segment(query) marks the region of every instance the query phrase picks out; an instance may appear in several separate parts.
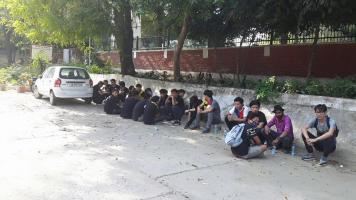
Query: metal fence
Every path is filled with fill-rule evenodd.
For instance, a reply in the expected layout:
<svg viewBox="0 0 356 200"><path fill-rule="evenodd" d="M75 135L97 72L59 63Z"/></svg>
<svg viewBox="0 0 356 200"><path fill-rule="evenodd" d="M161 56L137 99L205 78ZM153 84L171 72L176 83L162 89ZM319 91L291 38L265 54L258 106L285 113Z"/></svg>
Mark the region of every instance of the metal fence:
<svg viewBox="0 0 356 200"><path fill-rule="evenodd" d="M248 37L243 41L242 46L261 46L270 45L293 44L309 44L313 43L314 39L314 35L311 33L303 33L296 35L289 34L282 37L275 37L271 39L271 34L262 33L258 33ZM337 43L356 42L356 25L349 25L341 28L337 30L333 30L329 28L325 27L321 27L319 37L318 43ZM133 50L145 50L166 49L170 49L174 48L177 44L177 40L173 40L166 37L156 36L152 37L135 38L133 42ZM186 39L184 45L185 48L202 48L209 47L208 41L197 41ZM235 38L230 40L227 40L225 44L217 47L238 47L240 44L241 38Z"/></svg>

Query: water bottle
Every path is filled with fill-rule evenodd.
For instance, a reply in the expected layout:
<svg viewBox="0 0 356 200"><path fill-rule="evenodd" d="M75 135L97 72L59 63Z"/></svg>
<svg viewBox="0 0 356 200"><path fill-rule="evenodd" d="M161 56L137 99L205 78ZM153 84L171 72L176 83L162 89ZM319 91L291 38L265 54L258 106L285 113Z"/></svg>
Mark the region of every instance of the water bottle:
<svg viewBox="0 0 356 200"><path fill-rule="evenodd" d="M225 137L227 135L228 131L227 129L224 129L224 133L223 133Z"/></svg>
<svg viewBox="0 0 356 200"><path fill-rule="evenodd" d="M276 154L276 146L273 146L271 152L272 156L275 156Z"/></svg>
<svg viewBox="0 0 356 200"><path fill-rule="evenodd" d="M221 129L220 125L216 124L214 125L213 126L213 130L214 134L219 134L219 133Z"/></svg>
<svg viewBox="0 0 356 200"><path fill-rule="evenodd" d="M291 149L291 156L295 156L296 154L295 147L296 149L294 142Z"/></svg>

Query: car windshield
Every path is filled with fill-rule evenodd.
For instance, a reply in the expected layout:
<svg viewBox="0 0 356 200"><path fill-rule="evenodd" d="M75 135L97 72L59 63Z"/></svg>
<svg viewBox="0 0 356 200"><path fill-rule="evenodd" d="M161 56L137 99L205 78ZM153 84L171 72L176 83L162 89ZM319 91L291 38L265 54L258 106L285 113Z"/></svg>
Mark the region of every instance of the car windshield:
<svg viewBox="0 0 356 200"><path fill-rule="evenodd" d="M60 78L65 79L89 79L89 75L88 74L84 69L74 68L62 68L59 74Z"/></svg>

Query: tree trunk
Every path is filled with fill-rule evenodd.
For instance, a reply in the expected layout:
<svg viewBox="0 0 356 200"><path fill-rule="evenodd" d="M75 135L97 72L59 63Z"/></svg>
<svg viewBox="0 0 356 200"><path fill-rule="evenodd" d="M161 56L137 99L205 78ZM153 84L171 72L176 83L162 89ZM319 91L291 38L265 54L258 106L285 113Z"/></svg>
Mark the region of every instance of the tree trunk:
<svg viewBox="0 0 356 200"><path fill-rule="evenodd" d="M312 46L312 50L311 55L308 66L307 78L309 79L312 75L312 69L314 62L316 54L317 46L318 38L319 40L320 25L317 25L315 28L314 36L314 40Z"/></svg>
<svg viewBox="0 0 356 200"><path fill-rule="evenodd" d="M190 13L186 13L182 24L181 31L178 37L178 43L174 52L173 62L174 74L174 79L175 81L179 81L181 75L180 74L180 57L184 42L188 33L189 25L191 21L191 18Z"/></svg>
<svg viewBox="0 0 356 200"><path fill-rule="evenodd" d="M13 30L8 30L7 28L3 28L5 40L5 48L6 52L7 60L8 65L10 65L14 63L15 62L15 58L16 50L15 45L12 43L11 38L13 34Z"/></svg>
<svg viewBox="0 0 356 200"><path fill-rule="evenodd" d="M274 32L269 33L271 34L270 38L270 42L269 45L272 46L273 44L274 36Z"/></svg>
<svg viewBox="0 0 356 200"><path fill-rule="evenodd" d="M236 73L234 75L234 80L237 81L238 84L240 84L240 75L242 60L242 45L245 40L246 36L246 33L243 33L242 37L240 41L238 55L238 61L236 67Z"/></svg>
<svg viewBox="0 0 356 200"><path fill-rule="evenodd" d="M132 22L131 13L131 6L129 0L123 0L118 8L114 8L114 22L117 30L113 31L116 39L116 43L119 50L121 66L121 73L124 75L133 75L136 73L132 58L133 38Z"/></svg>

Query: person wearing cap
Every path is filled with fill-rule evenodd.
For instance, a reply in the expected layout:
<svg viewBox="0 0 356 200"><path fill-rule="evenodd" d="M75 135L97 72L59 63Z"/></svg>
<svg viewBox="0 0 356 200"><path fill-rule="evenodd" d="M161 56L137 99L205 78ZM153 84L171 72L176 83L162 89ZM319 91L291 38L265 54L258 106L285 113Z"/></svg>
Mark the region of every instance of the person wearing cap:
<svg viewBox="0 0 356 200"><path fill-rule="evenodd" d="M202 115L207 115L207 120L206 125L202 132L203 133L209 133L212 125L215 124L219 124L221 121L220 111L220 107L218 103L214 98L213 100L213 92L210 90L205 90L203 94L204 94L204 99L207 103L207 107L203 110L199 107L198 106L195 122L194 128L193 126L192 129L199 129L200 127L200 120Z"/></svg>
<svg viewBox="0 0 356 200"><path fill-rule="evenodd" d="M275 114L273 118L269 121L265 127L265 132L268 145L271 145L277 148L277 149L282 148L287 152L289 152L293 143L294 138L292 122L289 116L284 114L284 109L279 105L275 105L273 111L271 111ZM276 127L276 131L271 130L272 129L270 128L274 126Z"/></svg>

